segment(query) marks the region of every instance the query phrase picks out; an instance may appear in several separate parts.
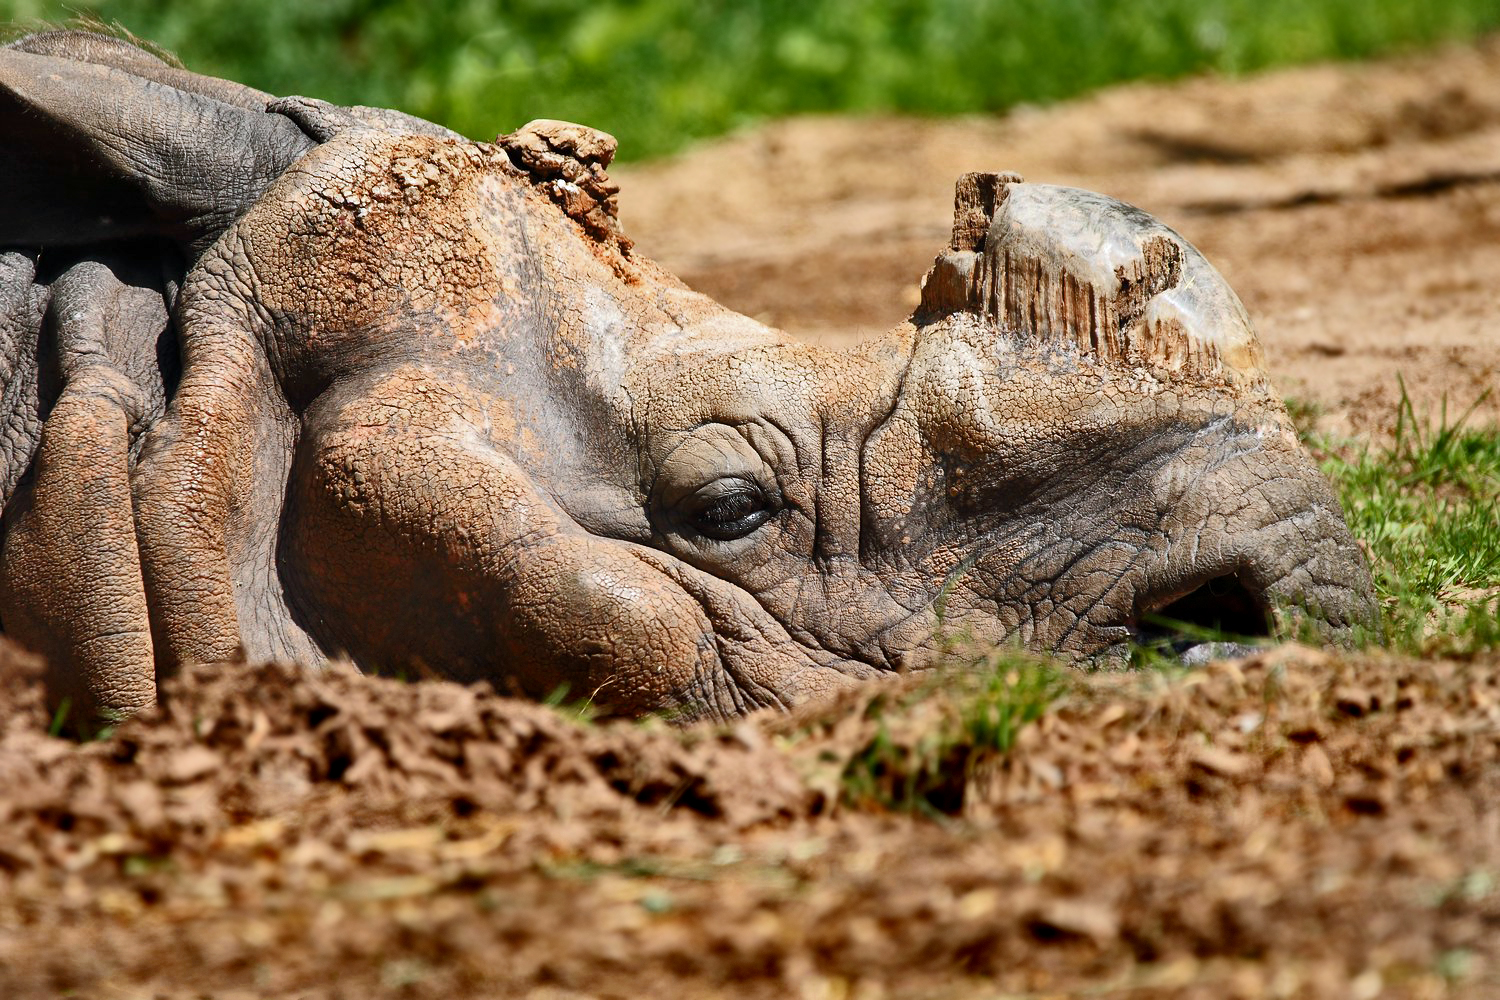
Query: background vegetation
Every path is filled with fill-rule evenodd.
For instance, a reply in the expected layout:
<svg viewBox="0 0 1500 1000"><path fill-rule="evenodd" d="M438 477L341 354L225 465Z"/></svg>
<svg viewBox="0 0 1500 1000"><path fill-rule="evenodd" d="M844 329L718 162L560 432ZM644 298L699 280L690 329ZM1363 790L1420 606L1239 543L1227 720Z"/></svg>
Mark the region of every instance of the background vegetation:
<svg viewBox="0 0 1500 1000"><path fill-rule="evenodd" d="M1169 77L1206 70L1234 73L1311 60L1366 57L1392 49L1466 37L1500 26L1500 0L935 0L258 0L0 0L0 19L31 23L83 15L113 23L175 52L192 68L275 92L399 108L484 139L540 116L579 120L618 135L624 159L654 156L761 117L816 111L899 111L938 114L999 111L1021 102L1053 101L1120 80Z"/></svg>

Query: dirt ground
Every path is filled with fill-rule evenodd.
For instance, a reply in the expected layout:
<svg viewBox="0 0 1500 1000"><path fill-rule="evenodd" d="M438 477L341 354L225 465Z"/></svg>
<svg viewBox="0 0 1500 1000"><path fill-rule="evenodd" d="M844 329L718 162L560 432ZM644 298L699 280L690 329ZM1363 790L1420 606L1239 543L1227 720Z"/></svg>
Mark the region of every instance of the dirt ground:
<svg viewBox="0 0 1500 1000"><path fill-rule="evenodd" d="M163 707L81 747L49 736L32 660L0 642L0 996L117 998L790 997L823 1000L1032 997L1337 998L1500 997L1500 655L1467 662L1281 650L1174 679L1157 675L1080 677L1008 755L943 737L963 721L956 697L920 677L873 685L798 716L678 732L657 724L589 724L482 690L263 666L198 668L169 687ZM991 120L807 119L771 125L663 163L621 171L624 224L643 249L726 303L806 335L844 343L895 324L916 302L916 282L948 235L952 180L966 169L999 169L1102 190L1156 212L1206 252L1247 301L1283 390L1318 407L1325 430L1381 435L1392 427L1400 373L1418 408L1470 404L1500 378L1500 40L1385 64L1300 70L1245 81L1126 87L1069 105ZM1489 399L1476 419L1500 420L1500 398Z"/></svg>
<svg viewBox="0 0 1500 1000"><path fill-rule="evenodd" d="M467 688L274 667L200 668L171 685L164 708L81 750L48 736L27 660L4 654L0 769L0 995L8 997L528 997L973 998L1067 996L1210 998L1497 997L1500 979L1500 656L1467 663L1335 657L1290 647L1179 679L1114 674L1082 679L1006 755L936 741L958 709L928 678L877 683L793 720L763 717L726 729L577 724L551 710ZM906 795L926 806L912 813L879 804Z"/></svg>

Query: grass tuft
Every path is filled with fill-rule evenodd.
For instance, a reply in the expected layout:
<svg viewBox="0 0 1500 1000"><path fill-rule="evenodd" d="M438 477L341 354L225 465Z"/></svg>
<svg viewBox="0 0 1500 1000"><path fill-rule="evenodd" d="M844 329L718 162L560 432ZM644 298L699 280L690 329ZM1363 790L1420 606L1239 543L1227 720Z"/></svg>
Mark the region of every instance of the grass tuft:
<svg viewBox="0 0 1500 1000"><path fill-rule="evenodd" d="M1312 434L1307 442L1339 492L1350 528L1366 548L1385 616L1386 644L1394 650L1414 654L1468 655L1500 646L1500 427L1472 427L1467 421L1484 397L1453 420L1445 403L1436 417L1417 415L1403 383L1392 443L1384 448Z"/></svg>
<svg viewBox="0 0 1500 1000"><path fill-rule="evenodd" d="M920 685L874 696L863 709L864 728L844 759L840 782L842 803L855 808L879 807L930 814L958 814L962 809L970 786L999 765L1024 727L1040 718L1067 687L1067 667L1006 649L997 649L976 664L958 665L936 671Z"/></svg>

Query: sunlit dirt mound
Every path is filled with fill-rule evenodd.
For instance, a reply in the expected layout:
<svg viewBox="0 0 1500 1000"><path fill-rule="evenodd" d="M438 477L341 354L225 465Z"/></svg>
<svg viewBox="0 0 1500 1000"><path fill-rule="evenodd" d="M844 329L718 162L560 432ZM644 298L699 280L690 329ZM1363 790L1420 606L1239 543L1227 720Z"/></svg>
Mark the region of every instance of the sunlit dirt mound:
<svg viewBox="0 0 1500 1000"><path fill-rule="evenodd" d="M1186 677L1068 675L1042 719L1022 729L1009 755L981 738L1007 705L1005 668L988 689L960 675L878 683L796 717L764 716L727 729L584 723L566 712L500 698L487 690L261 666L202 667L171 683L164 708L83 746L48 737L26 659L7 651L0 785L0 995L366 997L390 990L407 996L971 996L1145 986L1154 997L1496 996L1500 971L1500 657L1469 663L1335 657L1290 647Z"/></svg>

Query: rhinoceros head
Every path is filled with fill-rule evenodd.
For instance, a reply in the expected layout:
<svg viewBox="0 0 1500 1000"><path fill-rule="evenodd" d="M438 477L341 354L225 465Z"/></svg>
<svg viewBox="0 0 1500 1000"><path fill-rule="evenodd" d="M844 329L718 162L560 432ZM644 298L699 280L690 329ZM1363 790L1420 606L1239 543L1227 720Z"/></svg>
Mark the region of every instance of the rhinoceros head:
<svg viewBox="0 0 1500 1000"><path fill-rule="evenodd" d="M398 114L268 96L159 65L127 45L49 35L0 53L0 127L36 140L12 165L27 198L0 216L0 293L16 384L36 415L6 457L0 616L6 630L46 652L82 697L126 709L150 699L156 674L192 659L348 656L366 669L425 670L543 696L563 685L617 711L722 716L799 700L873 674L919 663L949 633L1084 656L1119 655L1153 613L1264 635L1277 608L1300 606L1334 638L1374 615L1369 574L1332 497L1268 384L1246 312L1221 278L1182 238L1141 212L1102 196L990 174L960 180L953 238L927 275L917 313L887 336L843 352L804 345L698 295L634 251L615 223L609 136L550 121L480 144Z"/></svg>

